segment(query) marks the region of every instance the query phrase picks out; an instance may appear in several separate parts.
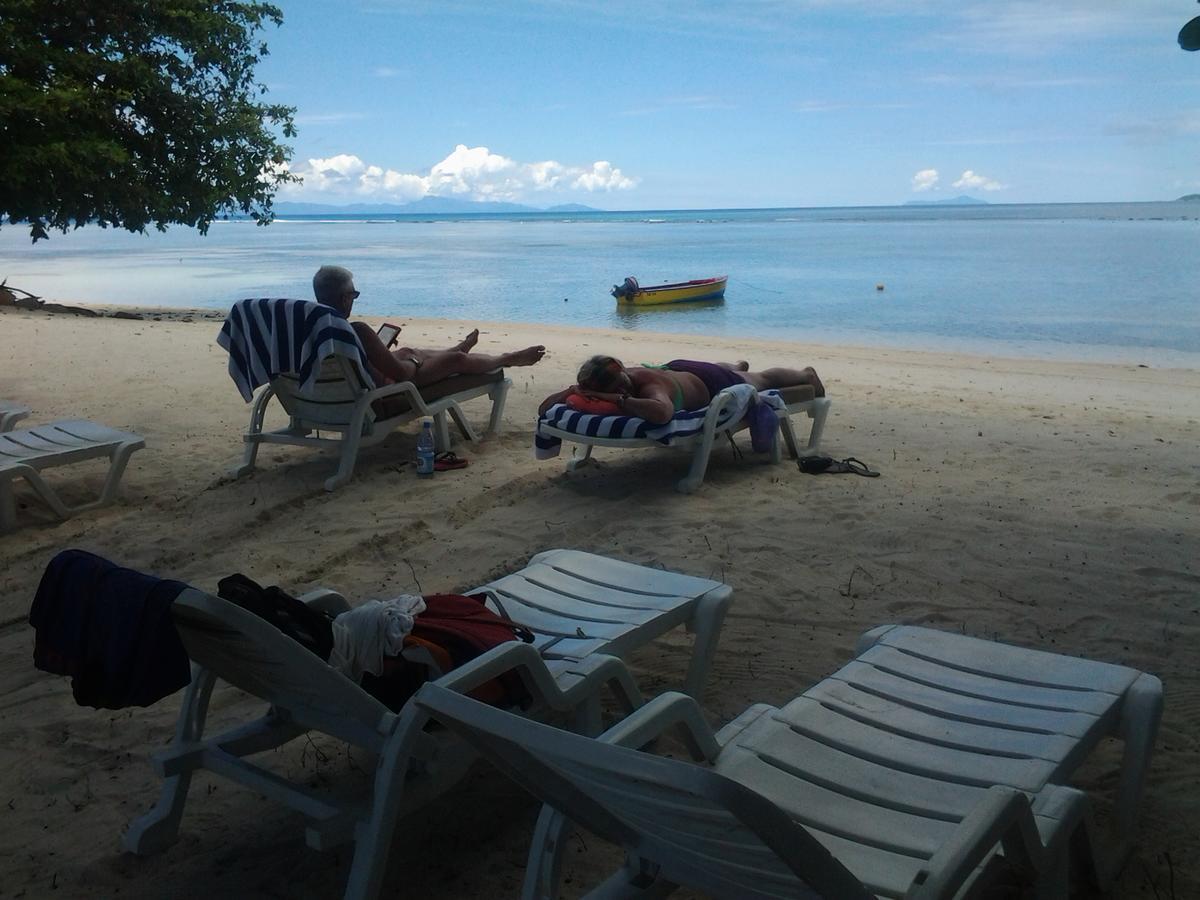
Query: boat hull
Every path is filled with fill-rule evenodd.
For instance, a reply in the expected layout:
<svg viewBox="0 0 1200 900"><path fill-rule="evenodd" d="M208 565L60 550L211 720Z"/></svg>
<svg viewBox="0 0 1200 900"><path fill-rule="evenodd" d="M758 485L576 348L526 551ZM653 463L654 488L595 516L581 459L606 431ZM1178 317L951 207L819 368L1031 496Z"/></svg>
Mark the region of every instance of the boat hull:
<svg viewBox="0 0 1200 900"><path fill-rule="evenodd" d="M727 276L721 276L716 278L702 279L679 283L640 288L630 296L618 297L619 304L641 306L716 300L723 298L726 286Z"/></svg>

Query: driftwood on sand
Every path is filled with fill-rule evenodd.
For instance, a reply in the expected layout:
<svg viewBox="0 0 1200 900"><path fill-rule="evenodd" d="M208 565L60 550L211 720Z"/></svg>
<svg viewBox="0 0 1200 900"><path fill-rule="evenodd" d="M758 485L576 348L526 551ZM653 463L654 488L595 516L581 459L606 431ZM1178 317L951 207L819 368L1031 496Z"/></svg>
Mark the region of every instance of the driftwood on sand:
<svg viewBox="0 0 1200 900"><path fill-rule="evenodd" d="M97 311L83 307L71 306L55 303L48 303L36 295L22 289L8 286L6 279L0 282L0 306L10 306L27 310L38 310L48 312L60 312L93 317L100 315Z"/></svg>

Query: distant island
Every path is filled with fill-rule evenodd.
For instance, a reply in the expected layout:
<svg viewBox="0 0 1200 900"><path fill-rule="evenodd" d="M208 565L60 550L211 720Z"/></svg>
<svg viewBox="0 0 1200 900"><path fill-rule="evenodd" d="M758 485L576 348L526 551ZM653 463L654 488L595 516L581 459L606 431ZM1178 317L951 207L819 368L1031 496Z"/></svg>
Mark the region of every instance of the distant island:
<svg viewBox="0 0 1200 900"><path fill-rule="evenodd" d="M934 200L910 200L905 202L905 206L918 205L989 205L987 201L975 198L965 195L960 195L956 197Z"/></svg>
<svg viewBox="0 0 1200 900"><path fill-rule="evenodd" d="M475 201L441 197L426 197L412 203L402 204L359 203L340 205L285 201L274 204L276 215L371 215L424 214L437 215L469 213L598 212L602 211L585 205L573 203L541 208L508 202Z"/></svg>
<svg viewBox="0 0 1200 900"><path fill-rule="evenodd" d="M1182 196L1177 198L1176 202L1195 202L1200 201L1200 194L1194 194L1196 193Z"/></svg>

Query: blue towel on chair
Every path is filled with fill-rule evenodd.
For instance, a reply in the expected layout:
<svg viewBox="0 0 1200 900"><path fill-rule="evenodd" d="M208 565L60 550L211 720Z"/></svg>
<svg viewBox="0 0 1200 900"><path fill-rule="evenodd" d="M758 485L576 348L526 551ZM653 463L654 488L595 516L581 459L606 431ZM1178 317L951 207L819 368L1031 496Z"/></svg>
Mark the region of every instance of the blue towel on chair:
<svg viewBox="0 0 1200 900"><path fill-rule="evenodd" d="M30 611L29 622L36 629L34 663L37 668L55 674L71 676L74 696L78 704L100 708L118 709L130 706L147 706L190 683L190 661L171 619L171 604L187 584L161 579L122 567L86 551L71 549L57 553L45 570Z"/></svg>
<svg viewBox="0 0 1200 900"><path fill-rule="evenodd" d="M260 298L240 300L230 309L216 342L230 354L228 370L244 399L249 403L255 389L279 374L294 374L299 378L301 391L310 391L320 370L320 361L329 356L343 356L359 366L365 384L374 387L364 351L350 323L341 313L329 306L308 300Z"/></svg>
<svg viewBox="0 0 1200 900"><path fill-rule="evenodd" d="M677 411L672 419L662 424L653 424L641 418L623 415L599 415L577 411L564 404L555 404L539 417L535 434L535 458L546 459L559 455L562 441L555 435L543 432L542 426L549 426L581 436L615 439L650 439L667 446L702 434L708 408ZM729 387L720 393L732 393L735 401L722 410L716 424L718 430L741 420L755 398L756 392L752 385L742 384Z"/></svg>

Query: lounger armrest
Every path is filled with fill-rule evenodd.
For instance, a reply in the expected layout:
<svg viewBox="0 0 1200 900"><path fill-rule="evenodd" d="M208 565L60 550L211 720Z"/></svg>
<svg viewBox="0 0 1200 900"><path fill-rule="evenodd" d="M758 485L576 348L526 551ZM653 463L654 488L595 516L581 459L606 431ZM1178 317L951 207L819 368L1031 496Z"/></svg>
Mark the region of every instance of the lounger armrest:
<svg viewBox="0 0 1200 900"><path fill-rule="evenodd" d="M1043 846L1028 797L1013 788L992 785L981 800L961 822L950 838L931 858L906 895L912 898L937 898L952 897L974 869L985 862L994 852L998 843L1003 845L1005 856L1009 862L1036 874L1047 870L1053 856L1065 851L1066 841L1054 839L1050 852ZM1080 795L1079 800L1086 805L1086 799Z"/></svg>
<svg viewBox="0 0 1200 900"><path fill-rule="evenodd" d="M398 394L406 394L414 410L418 413L424 415L432 415L418 388L410 380L387 385L372 390L363 396L363 400L368 405L376 400Z"/></svg>
<svg viewBox="0 0 1200 900"><path fill-rule="evenodd" d="M573 712L585 698L596 692L596 683L610 682L617 678L625 668L614 658L609 658L620 667L595 665L584 682L574 684L564 692L535 647L530 644L514 641L497 646L478 657L452 670L437 680L438 686L463 694L467 693L503 674L514 672L520 676L536 705L544 705L559 713Z"/></svg>
<svg viewBox="0 0 1200 900"><path fill-rule="evenodd" d="M704 423L705 432L710 432L714 430L724 409L729 405L737 402L735 395L721 390L711 400L706 413Z"/></svg>
<svg viewBox="0 0 1200 900"><path fill-rule="evenodd" d="M675 727L694 759L715 762L721 749L698 703L690 696L677 692L668 692L657 697L603 733L598 739L607 743L636 748L644 746Z"/></svg>
<svg viewBox="0 0 1200 900"><path fill-rule="evenodd" d="M336 616L349 611L351 607L343 595L330 589L322 588L317 588L300 596L300 600L312 608Z"/></svg>

